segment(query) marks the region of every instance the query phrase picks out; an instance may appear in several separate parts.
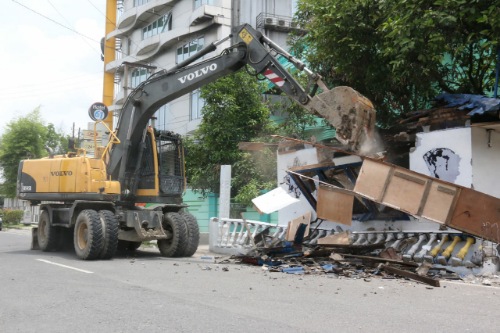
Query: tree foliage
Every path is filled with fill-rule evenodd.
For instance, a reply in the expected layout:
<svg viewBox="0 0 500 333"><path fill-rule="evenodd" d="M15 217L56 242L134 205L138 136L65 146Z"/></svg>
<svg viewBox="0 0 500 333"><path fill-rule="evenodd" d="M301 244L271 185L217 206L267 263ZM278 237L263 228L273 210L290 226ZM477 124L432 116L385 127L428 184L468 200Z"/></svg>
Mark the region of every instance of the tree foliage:
<svg viewBox="0 0 500 333"><path fill-rule="evenodd" d="M201 95L205 102L201 124L192 137L186 139L186 173L191 187L204 193L211 192L219 193L219 165L232 165L232 195L234 196L252 180L258 181L260 188L275 175L261 169L267 163L257 164L249 155L238 149L238 143L249 141L261 135L269 134L271 126L269 118L269 110L261 100L261 90L257 81L251 76L244 72L238 72L219 79L201 89Z"/></svg>
<svg viewBox="0 0 500 333"><path fill-rule="evenodd" d="M441 92L484 94L491 93L495 75L495 60L500 34L500 0L376 0L299 0L297 19L307 31L307 35L294 37L292 41L294 51L307 59L313 69L321 73L330 85L350 85L370 98L376 106L380 123L390 123L392 118L406 112L425 107L427 102Z"/></svg>
<svg viewBox="0 0 500 333"><path fill-rule="evenodd" d="M67 139L61 134L57 132L52 124L46 126L40 115L39 107L27 115L19 118L10 122L6 125L6 129L0 140L0 170L3 173L4 183L0 186L1 194L7 197L15 197L16 193L16 184L19 162L24 159L40 158L48 155L45 146L51 147L54 152L59 152L62 146Z"/></svg>

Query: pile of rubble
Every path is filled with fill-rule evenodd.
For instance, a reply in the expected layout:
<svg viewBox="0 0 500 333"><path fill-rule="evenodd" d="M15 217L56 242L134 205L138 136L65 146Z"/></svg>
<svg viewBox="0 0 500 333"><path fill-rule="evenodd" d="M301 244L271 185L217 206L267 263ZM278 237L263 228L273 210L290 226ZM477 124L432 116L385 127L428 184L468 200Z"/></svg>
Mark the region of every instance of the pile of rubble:
<svg viewBox="0 0 500 333"><path fill-rule="evenodd" d="M461 272L450 268L450 263L462 260L460 252L454 251L454 246L459 240L458 236L440 235L441 240L437 240L437 234L416 236L411 234L393 234L381 236L370 235L371 242L367 241L367 236L363 234L354 234L347 231L332 233L329 236L318 238L318 234L322 235L326 233L315 229L310 235L306 233L306 224L302 224L297 228L292 241L286 241L283 233L271 235L268 227L251 237L251 246L244 249L240 247L240 254L224 259L218 263L235 263L262 266L265 271L272 272L281 272L289 274L332 274L336 276L370 281L377 278L387 279L402 278L420 282L435 287L440 287L440 279L453 280L458 280L486 285L500 285L500 277L491 273L486 274L485 277L471 275L470 270ZM477 267L474 263L468 261L456 268ZM465 243L465 254L472 242L470 237ZM445 249L444 245L448 240L452 241ZM434 243L438 243L432 249L429 245Z"/></svg>

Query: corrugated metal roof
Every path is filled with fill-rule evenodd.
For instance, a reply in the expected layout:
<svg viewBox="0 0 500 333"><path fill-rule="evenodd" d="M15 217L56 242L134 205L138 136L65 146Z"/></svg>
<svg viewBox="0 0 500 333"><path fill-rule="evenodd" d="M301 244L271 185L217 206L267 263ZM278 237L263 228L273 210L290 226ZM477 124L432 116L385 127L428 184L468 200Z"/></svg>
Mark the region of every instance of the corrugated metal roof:
<svg viewBox="0 0 500 333"><path fill-rule="evenodd" d="M466 94L454 94L444 93L437 96L435 100L445 102L447 107L458 107L459 110L471 110L468 114L469 116L476 115L480 115L491 112L496 113L500 108L500 99L496 98L491 98L480 95Z"/></svg>

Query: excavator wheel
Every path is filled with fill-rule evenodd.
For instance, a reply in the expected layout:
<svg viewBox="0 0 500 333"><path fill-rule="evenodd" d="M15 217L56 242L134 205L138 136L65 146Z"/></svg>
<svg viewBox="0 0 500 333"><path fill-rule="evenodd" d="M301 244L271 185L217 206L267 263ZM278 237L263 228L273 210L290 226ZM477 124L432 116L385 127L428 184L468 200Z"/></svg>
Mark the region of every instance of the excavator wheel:
<svg viewBox="0 0 500 333"><path fill-rule="evenodd" d="M115 254L117 249L118 241L119 224L118 220L113 212L108 210L100 210L99 213L104 235L103 242L103 248L100 257L102 259L111 259Z"/></svg>
<svg viewBox="0 0 500 333"><path fill-rule="evenodd" d="M80 212L77 218L74 230L74 246L76 254L80 259L89 260L99 258L102 252L104 243L103 236L103 231L100 216L95 210L88 209Z"/></svg>
<svg viewBox="0 0 500 333"><path fill-rule="evenodd" d="M199 227L196 219L193 215L189 213L183 212L181 215L186 225L187 231L187 245L185 251L182 256L191 257L196 251L198 247L199 243L200 234L199 233Z"/></svg>
<svg viewBox="0 0 500 333"><path fill-rule="evenodd" d="M157 241L158 247L162 255L166 257L179 257L184 255L186 248L188 244L188 234L185 221L179 213L170 212L164 214L162 224L164 230L168 237L165 239L161 239Z"/></svg>
<svg viewBox="0 0 500 333"><path fill-rule="evenodd" d="M37 230L37 234L38 244L40 249L45 252L57 250L60 245L60 232L59 228L52 226L50 220L49 213L45 210L40 213L40 218Z"/></svg>

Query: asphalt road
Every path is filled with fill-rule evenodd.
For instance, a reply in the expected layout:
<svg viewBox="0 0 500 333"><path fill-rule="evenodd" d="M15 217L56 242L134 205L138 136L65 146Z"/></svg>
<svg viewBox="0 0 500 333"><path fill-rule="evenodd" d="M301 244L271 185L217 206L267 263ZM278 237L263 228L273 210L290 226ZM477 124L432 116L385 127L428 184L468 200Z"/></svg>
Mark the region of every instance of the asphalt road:
<svg viewBox="0 0 500 333"><path fill-rule="evenodd" d="M385 280L374 278L369 281L333 277L329 275L310 275L304 276L265 272L259 267L231 264L215 264L201 259L207 249L202 249L191 258L185 259L161 258L156 250L139 250L132 256L121 255L109 261L80 261L72 251L46 253L30 250L30 232L26 230L5 230L0 232L0 333L19 332L202 332L462 332L498 332L500 325L500 288L443 281L439 289L405 280Z"/></svg>

